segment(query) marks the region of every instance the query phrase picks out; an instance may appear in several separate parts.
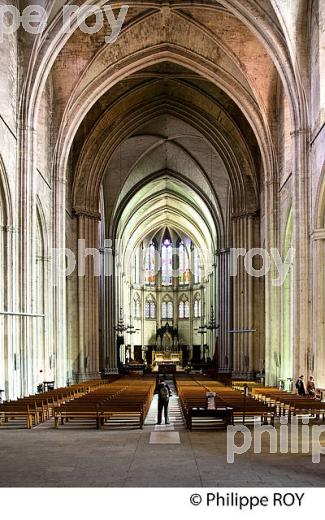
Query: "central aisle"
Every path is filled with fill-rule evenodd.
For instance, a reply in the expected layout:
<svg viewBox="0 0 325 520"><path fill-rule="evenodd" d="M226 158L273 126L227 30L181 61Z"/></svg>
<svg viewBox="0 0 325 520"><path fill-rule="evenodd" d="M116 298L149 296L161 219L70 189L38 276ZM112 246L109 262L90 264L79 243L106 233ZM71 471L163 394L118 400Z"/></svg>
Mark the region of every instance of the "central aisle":
<svg viewBox="0 0 325 520"><path fill-rule="evenodd" d="M149 427L153 428L153 433L160 433L177 432L185 429L185 425L179 401L173 379L166 379L166 382L169 386L172 393L169 403L169 425L164 424L160 425L157 424L158 406L158 395L154 395L148 414L144 423L145 427ZM179 435L175 436L160 436L161 439L165 438L168 444L168 439L177 438L179 444ZM151 435L150 442L152 443L155 438L159 440L159 436L155 435Z"/></svg>

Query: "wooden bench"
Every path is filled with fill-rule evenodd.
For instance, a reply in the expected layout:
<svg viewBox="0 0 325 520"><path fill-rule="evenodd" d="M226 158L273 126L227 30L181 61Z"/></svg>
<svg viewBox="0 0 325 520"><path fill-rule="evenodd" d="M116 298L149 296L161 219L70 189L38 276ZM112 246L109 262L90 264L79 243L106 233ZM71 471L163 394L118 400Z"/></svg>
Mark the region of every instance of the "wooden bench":
<svg viewBox="0 0 325 520"><path fill-rule="evenodd" d="M143 428L144 421L151 403L155 386L155 381L153 377L147 378L136 378L125 376L114 382L107 387L98 389L91 392L79 399L55 409L55 427L58 428L59 424L63 424L76 419L95 421L97 429L101 429L105 426L111 426L136 427Z"/></svg>
<svg viewBox="0 0 325 520"><path fill-rule="evenodd" d="M217 381L212 381L207 377L200 377L196 379L194 375L186 377L179 378L176 382L182 408L188 429L192 429L192 421L195 415L202 417L209 417L213 416L213 410L209 410L207 404L207 392L212 392L216 394L215 399L215 409L220 411L220 415L224 414L228 421L230 414L232 422L239 420L244 423L254 421L259 418L262 423L269 423L274 424L274 418L276 414L276 408L268 405L264 403L260 403L250 396L244 396L242 392L226 386ZM225 410L232 410L231 414Z"/></svg>
<svg viewBox="0 0 325 520"><path fill-rule="evenodd" d="M73 386L60 388L42 393L28 396L5 402L0 405L0 424L2 427L10 425L12 421L17 421L22 419L26 419L26 425L28 429L38 425L42 422L46 421L54 415L56 409L69 403L76 402L90 392L98 390L103 387L108 387L112 380L114 381L118 378L115 375L113 379L105 380L96 380L84 382Z"/></svg>
<svg viewBox="0 0 325 520"><path fill-rule="evenodd" d="M324 421L325 419L325 404L318 400L304 396L301 396L295 393L291 392L282 391L274 387L257 387L252 390L253 397L265 403L271 404L276 406L278 416L283 416L287 415L290 420L290 416L295 416L299 414L307 414L312 417L315 416L318 420L322 414Z"/></svg>
<svg viewBox="0 0 325 520"><path fill-rule="evenodd" d="M54 427L57 429L59 426L59 421L61 421L61 425L63 425L65 421L74 420L74 419L95 421L96 427L99 430L99 405L96 403L87 403L81 404L77 403L73 403L61 406L57 411L56 409Z"/></svg>
<svg viewBox="0 0 325 520"><path fill-rule="evenodd" d="M19 403L15 402L13 403L5 403L0 405L0 427L4 424L9 422L9 420L15 420L24 418L26 421L26 427L29 429L39 424L39 412L36 408L24 403Z"/></svg>

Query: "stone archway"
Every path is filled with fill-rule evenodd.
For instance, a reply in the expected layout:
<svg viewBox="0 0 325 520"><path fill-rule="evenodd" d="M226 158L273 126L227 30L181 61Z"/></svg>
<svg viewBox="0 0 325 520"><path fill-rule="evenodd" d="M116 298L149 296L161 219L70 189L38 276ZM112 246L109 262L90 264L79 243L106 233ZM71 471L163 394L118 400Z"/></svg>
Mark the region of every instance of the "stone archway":
<svg viewBox="0 0 325 520"><path fill-rule="evenodd" d="M101 73L97 76L93 74L92 65L103 56L106 50L101 48L89 67L84 70L82 76L71 97L66 100L65 110L62 116L61 124L54 162L55 196L55 206L54 213L58 217L55 221L55 231L54 235L57 247L64 247L65 241L65 222L59 215L66 202L66 189L64 183L68 158L75 132L87 112L85 107L90 106L95 100L87 95L87 87L92 88L96 96L104 93L113 83L109 85ZM300 92L299 78L295 77L284 41L280 40L273 26L275 18L268 13L266 17L261 18L261 25L269 36L266 41L265 33L258 27L253 13L259 8L254 4L247 1L244 7L236 5L231 1L223 1L222 4L259 36L272 56L284 81L292 112L296 116L295 121L296 126L299 131L294 137L295 141L295 149L302 152L295 169L299 176L299 172L304 171L305 147L304 99ZM212 81L216 81L217 70L197 52L192 55L177 42L170 42L159 47L159 42L156 47L156 55L151 44L141 55L134 53L134 63L123 61L122 56L119 65L119 70L113 80L117 80L117 76L124 78L132 71L141 71L140 61L150 58L156 61L169 59L176 62L183 59L183 64L200 72ZM262 108L261 98L257 95L251 98L255 100L250 104L242 89L238 94L237 100L255 130L262 153L262 160L265 172L269 179L273 180L275 169L274 152L267 123L267 117ZM267 248L276 245L279 238L275 231L277 223L273 220L276 189L270 181L265 196L265 205L267 209L265 223L267 238ZM81 234L83 229L90 233L92 237L96 237L98 225L98 208L92 208L88 211L79 211L79 217ZM305 267L300 267L300 272L297 276L297 287L298 296L295 300L297 317L300 313L304 299L301 295L302 291L306 293L307 287ZM42 66L42 58L47 56L47 63L44 69L40 70L38 80L44 83L45 78L42 73L52 65L56 57L54 49L43 45L38 62ZM56 292L56 307L58 320L64 323L65 295L66 286L62 284ZM307 245L302 237L307 236L305 221L303 226L298 225L294 227L295 239L303 255ZM233 235L238 237L242 229L247 229L247 237L251 225L250 221L246 221L247 214L242 212L235 217L240 220L234 223L236 230ZM295 217L303 219L307 213L301 205L297 190L293 204ZM266 286L267 300L267 313L270 318L276 299L267 282ZM229 78L222 76L222 88L230 90L235 97L237 85L230 85ZM65 345L65 327L61 331L57 326L57 334L54 340L61 345ZM267 334L268 356L272 356L272 351L270 323L267 323ZM227 49L216 36L212 41L220 47L221 51L226 53ZM251 74L244 76L250 89L255 92ZM61 40L61 35L56 32L56 27L54 23L52 27L54 37L64 45L65 41ZM189 17L176 13L176 16L190 23ZM175 16L169 9L164 9L164 16ZM82 318L79 332L82 337L84 327ZM235 64L235 53L228 52ZM295 333L300 337L301 330L296 329ZM244 69L238 66L238 73L242 73ZM301 329L309 329L305 322ZM62 351L60 357L65 357L66 352ZM33 128L33 125L26 124L26 128ZM26 144L30 140L26 133ZM65 371L66 366L62 364L62 371ZM84 349L84 341L80 340L82 347ZM83 294L82 286L78 293ZM304 320L308 313L303 312ZM210 39L212 31L208 31ZM169 35L164 28L164 34ZM196 31L200 24L197 23ZM241 288L237 288L240 294Z"/></svg>
<svg viewBox="0 0 325 520"><path fill-rule="evenodd" d="M325 269L324 265L325 253L325 183L324 179L325 171L325 166L324 164L320 178L317 203L315 205L315 228L312 237L313 281L313 297L312 301L313 329L313 350L309 350L309 357L307 360L307 367L309 375L314 375L318 385L323 387L325 383L325 318L324 314L325 302Z"/></svg>
<svg viewBox="0 0 325 520"><path fill-rule="evenodd" d="M14 370L13 341L13 316L9 314L12 313L11 281L12 273L10 269L10 254L12 250L12 225L11 200L8 182L2 157L0 155L0 389L4 392L1 397L7 399L15 393L15 385L16 381L11 376ZM19 359L16 358L17 363L16 367L18 367Z"/></svg>

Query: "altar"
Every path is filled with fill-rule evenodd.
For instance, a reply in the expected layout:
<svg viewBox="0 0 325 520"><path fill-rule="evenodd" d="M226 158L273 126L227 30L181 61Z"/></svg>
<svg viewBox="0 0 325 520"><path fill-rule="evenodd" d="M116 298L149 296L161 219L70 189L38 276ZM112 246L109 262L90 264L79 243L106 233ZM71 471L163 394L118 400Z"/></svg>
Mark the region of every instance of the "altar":
<svg viewBox="0 0 325 520"><path fill-rule="evenodd" d="M159 364L181 364L182 362L182 352L161 352L157 351L159 352L154 352L154 363Z"/></svg>
<svg viewBox="0 0 325 520"><path fill-rule="evenodd" d="M153 352L153 364L156 365L182 365L182 352L179 347L178 340L178 332L177 328L172 327L168 322L163 326L157 330L156 337L156 346Z"/></svg>

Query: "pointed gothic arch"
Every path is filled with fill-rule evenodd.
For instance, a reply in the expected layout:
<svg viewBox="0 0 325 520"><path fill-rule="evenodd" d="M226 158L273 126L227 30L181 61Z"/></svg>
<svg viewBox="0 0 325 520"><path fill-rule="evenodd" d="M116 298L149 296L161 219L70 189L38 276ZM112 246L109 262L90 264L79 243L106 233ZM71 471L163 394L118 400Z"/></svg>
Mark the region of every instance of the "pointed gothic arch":
<svg viewBox="0 0 325 520"><path fill-rule="evenodd" d="M145 319L156 319L156 300L154 296L150 293L146 298L145 303Z"/></svg>
<svg viewBox="0 0 325 520"><path fill-rule="evenodd" d="M314 227L316 231L325 229L325 164L324 162L322 169L319 183L318 187L315 207L314 216Z"/></svg>
<svg viewBox="0 0 325 520"><path fill-rule="evenodd" d="M11 304L10 291L10 274L9 262L11 246L9 238L9 234L12 222L11 200L8 180L3 160L0 154L0 312L6 312L10 311L9 305ZM5 391L4 397L8 398L10 394L9 381L9 366L10 334L7 333L13 318L0 314L0 388Z"/></svg>
<svg viewBox="0 0 325 520"><path fill-rule="evenodd" d="M308 367L310 374L312 371L318 381L325 381L325 317L324 313L325 305L325 214L325 162L321 172L315 207L314 218L314 230L312 244L313 272L313 290L312 311L313 321L312 325L313 337L313 351L309 351ZM316 360L315 364L312 360Z"/></svg>

